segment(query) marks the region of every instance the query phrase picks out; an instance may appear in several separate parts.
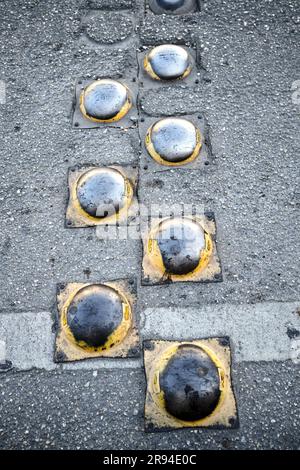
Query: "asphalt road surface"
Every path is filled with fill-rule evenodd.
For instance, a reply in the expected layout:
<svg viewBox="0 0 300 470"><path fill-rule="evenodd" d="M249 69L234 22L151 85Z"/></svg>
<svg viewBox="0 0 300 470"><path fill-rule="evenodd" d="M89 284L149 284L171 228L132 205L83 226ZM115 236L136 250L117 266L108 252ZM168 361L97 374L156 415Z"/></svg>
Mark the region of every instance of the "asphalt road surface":
<svg viewBox="0 0 300 470"><path fill-rule="evenodd" d="M299 157L300 77L299 50L299 5L296 0L260 1L208 0L202 3L201 11L181 16L155 15L145 9L143 0L2 0L0 4L1 63L0 72L0 214L1 224L0 247L0 364L11 360L12 370L0 373L0 449L296 449L300 447L299 409L300 318L299 257L300 248L299 225L300 189ZM71 128L71 117L75 82L79 77L127 78L139 88L139 105L132 123L142 117L200 113L207 119L212 153L209 164L201 169L154 172L141 165L138 192L140 204L147 205L195 204L215 213L217 228L217 246L222 266L223 282L141 286L142 245L139 239L101 241L93 228L65 229L65 215L68 196L67 175L69 166L84 164L134 163L140 158L138 127L122 129L112 127L91 130ZM146 434L143 429L143 411L146 383L141 359L95 360L59 366L53 362L57 284L75 281L99 281L135 276L138 282L138 314L141 338L185 339L227 335L231 337L233 359L232 374L240 421L240 429L216 431L199 429ZM152 88L139 82L137 50L168 42L199 46L198 83L180 84Z"/></svg>

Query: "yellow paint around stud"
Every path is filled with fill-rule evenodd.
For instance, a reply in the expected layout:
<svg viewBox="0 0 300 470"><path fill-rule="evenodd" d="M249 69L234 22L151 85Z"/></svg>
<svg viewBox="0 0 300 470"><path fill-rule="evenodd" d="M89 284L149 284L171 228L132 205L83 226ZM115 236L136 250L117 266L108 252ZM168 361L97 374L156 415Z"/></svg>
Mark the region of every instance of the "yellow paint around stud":
<svg viewBox="0 0 300 470"><path fill-rule="evenodd" d="M88 169L84 172L80 171L77 174L75 179L70 185L70 205L72 208L73 217L76 219L86 220L87 226L89 222L93 225L97 225L116 224L124 215L128 214L129 208L132 203L134 195L134 190L132 185L129 179L124 174L120 172L116 169L112 167L106 167L109 169L120 173L124 179L125 189L125 202L124 207L121 207L119 211L106 217L100 218L91 215L86 212L82 207L78 199L77 192L78 184L82 177L88 177L93 176L92 173L96 173L100 168Z"/></svg>
<svg viewBox="0 0 300 470"><path fill-rule="evenodd" d="M136 300L136 295L129 286L128 282L125 278L120 280L103 282L104 283L69 283L58 293L57 300L59 317L58 329L55 344L55 361L60 362L80 361L82 360L96 358L105 358L136 357L139 350L139 336L135 318L134 307ZM110 288L117 292L121 297L123 316L122 320L118 327L107 339L105 345L98 347L91 347L81 341L77 342L68 327L67 320L67 314L69 306L76 295L82 290L88 287L93 287L97 288L99 286L105 286Z"/></svg>
<svg viewBox="0 0 300 470"><path fill-rule="evenodd" d="M164 413L168 415L170 419L185 427L190 427L205 426L211 419L214 415L218 414L224 401L224 394L227 387L225 369L219 358L207 344L196 345L207 354L217 367L220 379L220 397L217 405L211 414L199 420L191 421L185 421L177 418L168 413L165 404L164 392L160 388L159 384L160 376L170 360L176 353L181 346L191 346L195 347L195 344L187 342L182 342L180 345L176 344L169 347L158 357L152 370L149 377L149 390L152 397L157 406L162 409Z"/></svg>

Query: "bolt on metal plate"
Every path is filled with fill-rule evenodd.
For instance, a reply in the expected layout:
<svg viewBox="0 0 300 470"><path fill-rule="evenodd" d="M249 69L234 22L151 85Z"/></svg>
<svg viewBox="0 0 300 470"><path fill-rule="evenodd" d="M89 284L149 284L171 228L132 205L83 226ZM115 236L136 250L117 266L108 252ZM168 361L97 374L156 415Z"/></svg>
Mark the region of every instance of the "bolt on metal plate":
<svg viewBox="0 0 300 470"><path fill-rule="evenodd" d="M156 14L160 14L179 15L194 12L200 10L200 0L148 0L147 3L151 11Z"/></svg>
<svg viewBox="0 0 300 470"><path fill-rule="evenodd" d="M137 187L138 173L137 165L117 166L119 165L111 165L102 167L92 166L73 167L69 169L68 181L69 191L69 199L66 214L66 228L72 228L105 225L121 225L134 224L138 213Z"/></svg>
<svg viewBox="0 0 300 470"><path fill-rule="evenodd" d="M54 361L59 362L67 362L99 357L138 357L140 353L139 344L139 337L136 322L135 306L136 302L136 284L135 280L125 279L100 283L71 283L58 286L57 295L58 317Z"/></svg>
<svg viewBox="0 0 300 470"><path fill-rule="evenodd" d="M83 128L111 127L126 128L134 127L136 119L137 84L134 82L129 83L129 80L117 79L117 80L106 78L92 80L78 79L75 85L75 94L73 108L72 124L74 128L82 129Z"/></svg>
<svg viewBox="0 0 300 470"><path fill-rule="evenodd" d="M145 431L150 432L165 431L182 428L199 428L197 427L220 429L238 427L238 412L231 379L231 355L229 337L181 341L151 340L144 341L144 362L147 385L145 405Z"/></svg>
<svg viewBox="0 0 300 470"><path fill-rule="evenodd" d="M151 89L164 86L172 86L182 84L186 84L191 86L199 84L201 76L201 72L197 66L199 54L198 45L189 47L183 44L178 43L176 44L164 44L157 46L149 47L144 46L142 51L137 51L137 58L139 66L139 82L140 86L146 89Z"/></svg>
<svg viewBox="0 0 300 470"><path fill-rule="evenodd" d="M209 129L205 117L199 113L189 115L178 115L162 117L161 118L144 116L140 119L139 126L139 132L142 150L141 157L141 165L143 169L152 172L159 172L177 168L184 170L198 169L206 167L210 164L212 158L209 134Z"/></svg>
<svg viewBox="0 0 300 470"><path fill-rule="evenodd" d="M216 247L216 224L212 213L208 213L201 216L188 215L169 217L150 217L146 225L141 219L141 227L143 247L142 274L142 285L157 285L175 282L218 282L222 281L221 267Z"/></svg>

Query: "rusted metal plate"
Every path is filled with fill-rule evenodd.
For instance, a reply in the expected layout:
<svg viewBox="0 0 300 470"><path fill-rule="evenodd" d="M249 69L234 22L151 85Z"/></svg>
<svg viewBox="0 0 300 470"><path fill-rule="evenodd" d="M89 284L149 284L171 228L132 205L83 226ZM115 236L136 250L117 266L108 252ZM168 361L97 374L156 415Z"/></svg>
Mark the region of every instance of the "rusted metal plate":
<svg viewBox="0 0 300 470"><path fill-rule="evenodd" d="M142 277L142 285L152 285L176 282L214 282L222 280L221 267L216 248L216 227L214 218L212 213L201 216L182 216L173 217L151 218L147 227L142 227L143 252L144 250L142 265L143 270Z"/></svg>
<svg viewBox="0 0 300 470"><path fill-rule="evenodd" d="M57 335L55 349L55 362L62 362L74 361L99 357L135 357L139 355L139 338L136 323L135 305L136 301L136 285L134 280L118 280L100 283L72 283L58 286L57 300L58 314Z"/></svg>
<svg viewBox="0 0 300 470"><path fill-rule="evenodd" d="M160 431L182 428L208 427L213 428L236 428L238 424L237 408L231 380L231 355L229 338L212 338L187 341L180 341L148 340L144 342L144 361L147 384L145 407L145 430L149 432Z"/></svg>
<svg viewBox="0 0 300 470"><path fill-rule="evenodd" d="M74 110L72 120L73 128L91 128L107 126L126 128L135 126L135 118L137 113L136 106L137 86L135 82L130 82L123 79L114 80L109 78L101 78L96 80L88 79L78 79L75 86Z"/></svg>
<svg viewBox="0 0 300 470"><path fill-rule="evenodd" d="M138 212L138 204L136 191L138 175L138 170L136 165L99 167L87 166L70 168L68 180L69 188L69 200L66 215L66 227L71 228L102 225L126 225L134 219L135 219Z"/></svg>

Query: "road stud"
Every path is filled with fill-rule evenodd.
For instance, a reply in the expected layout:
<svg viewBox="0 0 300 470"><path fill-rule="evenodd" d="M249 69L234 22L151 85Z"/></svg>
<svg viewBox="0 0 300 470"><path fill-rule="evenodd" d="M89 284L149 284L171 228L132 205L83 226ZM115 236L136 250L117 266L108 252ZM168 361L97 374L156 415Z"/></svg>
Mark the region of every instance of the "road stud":
<svg viewBox="0 0 300 470"><path fill-rule="evenodd" d="M69 172L69 202L66 215L66 226L70 228L88 226L105 225L126 224L131 218L135 216L138 209L138 205L136 196L137 174L137 168L128 166L110 166L108 167L94 167L72 168Z"/></svg>
<svg viewBox="0 0 300 470"><path fill-rule="evenodd" d="M132 99L129 89L123 84L115 80L107 79L101 79L93 82L85 88L83 90L80 96L80 109L84 117L89 120L102 123L116 122L123 118L128 112L132 105Z"/></svg>
<svg viewBox="0 0 300 470"><path fill-rule="evenodd" d="M58 327L55 356L56 362L72 361L96 357L121 357L136 356L138 352L138 333L135 325L134 306L136 298L134 290L129 282L125 280L95 284L73 283L60 287L57 298L58 304Z"/></svg>
<svg viewBox="0 0 300 470"><path fill-rule="evenodd" d="M184 48L177 45L168 44L164 45L161 45L154 48L144 57L144 69L153 79L158 80L166 80L164 81L183 79L187 77L191 72L193 63L188 51Z"/></svg>
<svg viewBox="0 0 300 470"><path fill-rule="evenodd" d="M207 339L188 341L144 341L144 359L147 383L145 410L145 431L159 431L189 427L233 428L238 426L237 408L231 382L231 363L230 344L228 338L212 338Z"/></svg>
<svg viewBox="0 0 300 470"><path fill-rule="evenodd" d="M169 14L178 15L196 11L200 9L200 4L199 0L148 0L148 3L151 10L153 12L156 14Z"/></svg>
<svg viewBox="0 0 300 470"><path fill-rule="evenodd" d="M177 117L173 117L171 118L165 118L158 121L149 128L145 140L145 146L150 156L157 162L166 166L177 166L190 163L196 159L200 152L202 146L203 138L200 131L193 123L186 119Z"/></svg>

